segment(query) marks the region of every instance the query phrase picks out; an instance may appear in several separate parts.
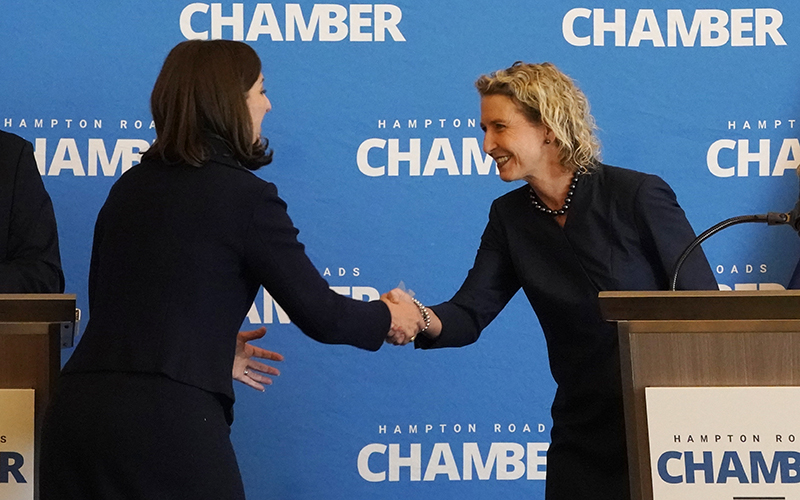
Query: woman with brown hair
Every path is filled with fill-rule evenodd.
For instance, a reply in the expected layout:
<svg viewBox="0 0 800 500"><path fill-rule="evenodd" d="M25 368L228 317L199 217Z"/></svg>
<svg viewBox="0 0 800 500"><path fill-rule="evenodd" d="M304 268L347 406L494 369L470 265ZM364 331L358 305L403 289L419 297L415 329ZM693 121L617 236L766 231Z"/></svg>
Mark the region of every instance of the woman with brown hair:
<svg viewBox="0 0 800 500"><path fill-rule="evenodd" d="M321 342L378 350L391 328L415 332L423 323L418 309L414 305L355 301L333 292L309 260L274 185L250 172L270 162L272 155L260 133L260 122L271 105L264 92L260 59L248 45L237 41L185 41L169 52L150 97L157 138L140 163L122 175L111 190L96 222L89 277L89 303L91 316L82 339L65 367L45 418L41 453L40 490L42 499L242 499L245 495L229 436L233 401L232 373L246 382L266 382L240 341L237 350L237 331L262 284L303 333Z"/></svg>

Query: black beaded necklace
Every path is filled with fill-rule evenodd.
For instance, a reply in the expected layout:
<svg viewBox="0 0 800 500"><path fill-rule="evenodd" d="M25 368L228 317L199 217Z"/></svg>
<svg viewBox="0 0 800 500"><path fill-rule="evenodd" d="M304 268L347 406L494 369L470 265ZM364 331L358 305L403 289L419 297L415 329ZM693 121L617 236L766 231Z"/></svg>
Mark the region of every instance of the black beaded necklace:
<svg viewBox="0 0 800 500"><path fill-rule="evenodd" d="M530 199L533 206L540 211L549 215L557 216L565 214L570 207L579 176L581 175L581 171L576 171L573 177L566 197L563 205L560 209L556 210L551 209L544 204L539 198L532 186L529 186Z"/></svg>

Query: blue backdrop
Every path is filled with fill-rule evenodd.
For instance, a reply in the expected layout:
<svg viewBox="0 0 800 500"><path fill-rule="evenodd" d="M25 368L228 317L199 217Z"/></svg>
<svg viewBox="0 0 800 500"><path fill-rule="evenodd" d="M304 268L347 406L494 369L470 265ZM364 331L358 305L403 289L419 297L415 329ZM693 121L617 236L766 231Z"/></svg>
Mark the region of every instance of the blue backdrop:
<svg viewBox="0 0 800 500"><path fill-rule="evenodd" d="M267 92L273 106L262 127L276 153L274 162L257 174L276 183L314 263L338 292L372 300L402 280L428 305L447 299L456 291L472 262L492 199L516 187L502 183L480 149L479 102L473 83L478 76L518 61L551 61L576 80L589 98L600 129L604 162L657 174L671 184L697 232L733 215L789 210L797 200L796 168L800 159L800 64L795 63L800 36L800 4L789 0L708 2L698 9L696 1L570 1L396 0L392 4L236 3L191 3L185 0L49 1L3 0L0 21L0 126L33 142L44 181L55 205L68 293L75 293L87 318L86 288L93 224L109 188L155 137L148 108L149 93L168 49L187 38L245 39L263 59ZM238 385L233 437L249 499L386 498L452 499L543 498L544 453L550 430L549 405L554 392L541 331L524 297L518 296L471 347L427 353L387 346L377 353L320 345L304 337L261 293L243 327L269 326L262 346L285 354L281 375L264 395ZM765 289L785 286L800 254L797 235L788 228L749 225L731 228L703 246L723 289Z"/></svg>

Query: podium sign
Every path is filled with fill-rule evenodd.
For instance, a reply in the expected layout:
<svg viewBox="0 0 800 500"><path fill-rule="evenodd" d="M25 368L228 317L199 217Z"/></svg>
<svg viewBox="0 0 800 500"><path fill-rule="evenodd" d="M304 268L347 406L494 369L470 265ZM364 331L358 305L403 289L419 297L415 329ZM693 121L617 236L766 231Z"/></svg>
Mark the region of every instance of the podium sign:
<svg viewBox="0 0 800 500"><path fill-rule="evenodd" d="M702 435L752 439L754 434L760 435L760 447L779 434L795 440L800 436L800 422L793 428L782 423L775 429L729 420L738 414L753 411L754 422L766 421L783 413L792 415L797 423L797 389L800 385L800 290L785 291L755 291L600 292L600 304L605 318L617 324L620 346L622 383L632 496L633 500L649 500L657 498L750 499L800 500L800 457L796 443L783 441L785 447L767 448L735 448L717 447L724 443L702 443ZM760 399L765 387L776 391L775 401L795 402L794 410L774 411ZM758 485L793 485L793 495L762 495L747 493ZM666 419L660 438L650 432L650 418L661 412L660 418L698 418L680 426ZM679 496L655 496L655 485L680 492ZM656 391L672 389L659 404ZM739 390L717 400L717 391ZM703 394L692 402L683 401L687 394ZM721 486L725 496L718 496L712 485ZM701 417L705 411L719 411L712 416ZM691 392L700 388L713 390L707 393ZM651 438L659 450L651 450ZM743 388L758 388L754 393ZM704 492L693 497L695 490ZM676 435L683 440L675 443Z"/></svg>
<svg viewBox="0 0 800 500"><path fill-rule="evenodd" d="M43 415L60 370L61 347L71 345L75 329L76 312L74 295L46 294L0 294L0 390L27 390L34 399L32 415L29 419L33 426L34 442L33 450L38 449L39 432ZM0 442L0 450L4 453L0 462L0 500L38 499L38 485L33 481L34 471L38 470L38 456L34 461L34 452L23 456L25 463L22 469L17 469L16 455L11 453L19 453L19 448ZM16 488L29 488L33 493L27 497L20 491L19 495L5 496L5 488L12 485ZM11 400L0 400L0 420L8 414L7 408L13 408ZM7 430L0 426L0 435L5 435L8 442ZM20 475L26 482L18 480ZM7 392L3 394L11 394L15 391Z"/></svg>
<svg viewBox="0 0 800 500"><path fill-rule="evenodd" d="M0 393L0 500L30 500L34 498L34 389L2 389Z"/></svg>
<svg viewBox="0 0 800 500"><path fill-rule="evenodd" d="M800 387L647 387L646 398L653 500L686 500L775 499L799 498L800 474Z"/></svg>

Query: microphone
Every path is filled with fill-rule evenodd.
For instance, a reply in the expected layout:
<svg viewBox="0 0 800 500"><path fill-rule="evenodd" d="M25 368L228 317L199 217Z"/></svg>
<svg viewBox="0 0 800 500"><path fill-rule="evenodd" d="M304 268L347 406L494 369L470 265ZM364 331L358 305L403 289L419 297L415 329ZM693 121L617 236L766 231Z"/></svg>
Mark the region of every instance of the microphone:
<svg viewBox="0 0 800 500"><path fill-rule="evenodd" d="M770 212L766 214L741 216L734 217L721 222L703 232L686 248L679 258L676 264L675 270L672 277L670 290L675 292L676 288L679 271L691 252L704 241L711 236L724 229L731 226L743 223L766 223L769 225L790 225L800 236L800 193L799 191L798 200L793 209L786 213ZM800 175L800 166L798 170L798 175Z"/></svg>

